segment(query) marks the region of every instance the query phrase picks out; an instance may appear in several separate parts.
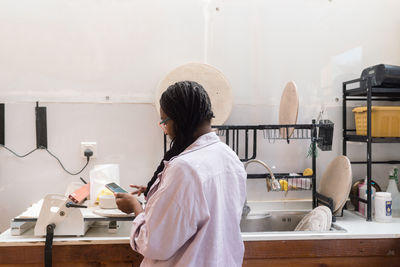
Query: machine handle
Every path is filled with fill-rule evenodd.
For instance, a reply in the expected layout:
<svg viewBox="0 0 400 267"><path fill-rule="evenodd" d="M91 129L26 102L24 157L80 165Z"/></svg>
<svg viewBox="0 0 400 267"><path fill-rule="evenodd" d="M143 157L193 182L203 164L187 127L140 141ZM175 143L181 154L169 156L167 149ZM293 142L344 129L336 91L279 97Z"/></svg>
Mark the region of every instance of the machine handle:
<svg viewBox="0 0 400 267"><path fill-rule="evenodd" d="M85 205L75 204L77 203L71 202L67 202L66 205L67 208L87 208L87 206Z"/></svg>

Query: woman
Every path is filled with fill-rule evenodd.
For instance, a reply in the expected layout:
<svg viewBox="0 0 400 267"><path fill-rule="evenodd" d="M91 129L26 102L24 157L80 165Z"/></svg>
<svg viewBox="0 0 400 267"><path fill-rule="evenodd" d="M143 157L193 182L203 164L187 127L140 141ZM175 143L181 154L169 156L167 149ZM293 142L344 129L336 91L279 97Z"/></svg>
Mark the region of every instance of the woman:
<svg viewBox="0 0 400 267"><path fill-rule="evenodd" d="M136 217L133 223L130 242L133 249L144 256L141 266L242 266L244 247L240 232L240 220L246 192L246 173L242 164L235 153L226 145L220 141L217 135L211 130L211 121L213 114L209 97L203 87L196 82L184 81L170 86L162 95L160 101L161 126L172 141L172 146L164 157L146 188L139 187L137 193L144 191L147 201L144 212L136 197L129 194L116 194L118 208L126 213L135 212Z"/></svg>

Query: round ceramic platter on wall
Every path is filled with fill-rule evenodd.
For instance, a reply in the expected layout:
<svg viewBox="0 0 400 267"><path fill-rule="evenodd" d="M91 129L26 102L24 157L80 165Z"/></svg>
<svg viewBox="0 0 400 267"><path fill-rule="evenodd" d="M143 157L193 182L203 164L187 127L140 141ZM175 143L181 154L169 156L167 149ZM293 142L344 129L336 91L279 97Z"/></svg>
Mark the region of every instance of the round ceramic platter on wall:
<svg viewBox="0 0 400 267"><path fill-rule="evenodd" d="M215 116L212 121L212 125L222 125L228 118L231 112L233 103L233 99L231 87L221 71L210 65L199 63L189 63L178 67L170 72L160 83L157 89L155 103L157 111L158 113L160 109L159 100L163 92L171 85L180 81L194 81L202 85L207 92L210 98L213 112Z"/></svg>
<svg viewBox="0 0 400 267"><path fill-rule="evenodd" d="M281 97L279 112L279 124L296 124L297 120L299 104L299 101L296 84L292 80L286 84ZM286 129L281 129L280 131L281 137L286 138ZM289 138L293 134L294 128L289 128Z"/></svg>

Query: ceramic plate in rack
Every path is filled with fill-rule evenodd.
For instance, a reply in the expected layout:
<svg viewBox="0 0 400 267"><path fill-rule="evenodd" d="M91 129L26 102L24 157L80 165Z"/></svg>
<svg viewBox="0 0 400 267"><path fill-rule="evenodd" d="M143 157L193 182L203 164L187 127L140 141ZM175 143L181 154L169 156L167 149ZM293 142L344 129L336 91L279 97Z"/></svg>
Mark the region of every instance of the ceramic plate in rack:
<svg viewBox="0 0 400 267"><path fill-rule="evenodd" d="M333 214L337 213L344 205L349 195L351 187L352 180L352 176L351 165L349 159L345 156L338 156L330 163L324 172L319 184L317 192L325 196L333 199Z"/></svg>
<svg viewBox="0 0 400 267"><path fill-rule="evenodd" d="M286 85L282 94L280 103L279 114L279 124L296 124L297 120L299 104L299 101L296 84L292 80L286 84ZM280 129L280 134L282 138L286 138L286 129ZM289 138L293 134L294 128L289 128Z"/></svg>
<svg viewBox="0 0 400 267"><path fill-rule="evenodd" d="M310 212L304 216L300 222L298 224L295 229L295 231L316 231L320 232L329 231L332 221L332 214L329 208L325 206L318 206Z"/></svg>
<svg viewBox="0 0 400 267"><path fill-rule="evenodd" d="M177 82L186 80L190 81L194 81L200 84L207 92L210 98L213 112L215 116L212 121L212 125L222 125L228 118L232 109L233 101L232 90L227 80L221 71L210 65L199 63L189 63L178 67L170 72L160 83L157 89L155 103L157 111L158 113L160 109L160 105L159 101L162 94L169 86Z"/></svg>

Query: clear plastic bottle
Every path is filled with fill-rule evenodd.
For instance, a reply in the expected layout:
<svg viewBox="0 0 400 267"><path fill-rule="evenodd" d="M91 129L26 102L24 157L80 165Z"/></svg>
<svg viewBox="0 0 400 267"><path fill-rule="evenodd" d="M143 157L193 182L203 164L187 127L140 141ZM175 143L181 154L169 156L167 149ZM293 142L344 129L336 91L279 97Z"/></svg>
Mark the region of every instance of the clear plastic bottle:
<svg viewBox="0 0 400 267"><path fill-rule="evenodd" d="M400 194L397 186L396 179L396 178L398 174L398 169L396 168L394 168L391 172L389 176L389 183L386 192L387 192L391 193L392 201L392 213L393 217L400 217Z"/></svg>
<svg viewBox="0 0 400 267"><path fill-rule="evenodd" d="M393 175L398 189L399 180L398 177L399 170L397 166L394 166L392 172L393 172L392 176Z"/></svg>
<svg viewBox="0 0 400 267"><path fill-rule="evenodd" d="M371 208L372 216L375 216L375 188L373 187L371 187L372 192L371 201ZM367 204L364 203L364 214L362 215L366 216L367 214ZM368 200L367 199L367 189L365 190L364 199Z"/></svg>

